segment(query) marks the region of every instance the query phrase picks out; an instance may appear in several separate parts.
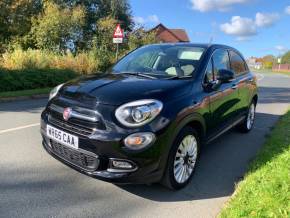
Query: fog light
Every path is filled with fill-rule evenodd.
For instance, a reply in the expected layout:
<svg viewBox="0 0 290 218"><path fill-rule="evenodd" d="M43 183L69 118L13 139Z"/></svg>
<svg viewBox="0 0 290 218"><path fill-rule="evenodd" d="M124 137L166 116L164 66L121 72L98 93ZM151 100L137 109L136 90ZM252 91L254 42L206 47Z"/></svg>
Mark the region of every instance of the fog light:
<svg viewBox="0 0 290 218"><path fill-rule="evenodd" d="M122 159L116 159L112 158L111 160L110 158L109 166L107 170L109 172L117 173L126 172L133 172L137 170L138 168L136 164L131 161Z"/></svg>
<svg viewBox="0 0 290 218"><path fill-rule="evenodd" d="M133 150L139 150L146 147L147 146L151 145L155 140L155 136L153 133L147 132L143 132L141 133L136 133L132 134L125 138L124 142L125 146Z"/></svg>
<svg viewBox="0 0 290 218"><path fill-rule="evenodd" d="M114 160L112 161L112 165L114 168L125 169L131 169L135 167L130 163L126 161L118 160Z"/></svg>

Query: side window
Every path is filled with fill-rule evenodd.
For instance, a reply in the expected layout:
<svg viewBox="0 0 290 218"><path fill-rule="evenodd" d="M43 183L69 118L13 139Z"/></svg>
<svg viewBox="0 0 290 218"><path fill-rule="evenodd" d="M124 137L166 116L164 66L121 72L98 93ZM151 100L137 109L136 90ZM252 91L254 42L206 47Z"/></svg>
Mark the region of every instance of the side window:
<svg viewBox="0 0 290 218"><path fill-rule="evenodd" d="M215 80L214 71L213 73L213 68L212 59L210 59L210 61L208 63L205 74L205 81L203 82L207 83L211 82Z"/></svg>
<svg viewBox="0 0 290 218"><path fill-rule="evenodd" d="M231 68L235 73L238 76L242 74L247 71L246 64L240 55L233 51L230 51Z"/></svg>
<svg viewBox="0 0 290 218"><path fill-rule="evenodd" d="M219 49L215 51L212 57L213 61L214 70L214 74L217 75L219 70L224 69L230 69L229 56L227 50L221 49Z"/></svg>

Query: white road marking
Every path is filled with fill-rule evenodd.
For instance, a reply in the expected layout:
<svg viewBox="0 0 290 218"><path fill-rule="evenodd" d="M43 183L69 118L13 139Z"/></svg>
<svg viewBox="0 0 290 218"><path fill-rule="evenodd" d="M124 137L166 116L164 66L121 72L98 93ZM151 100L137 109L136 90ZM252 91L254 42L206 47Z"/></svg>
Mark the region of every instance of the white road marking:
<svg viewBox="0 0 290 218"><path fill-rule="evenodd" d="M33 123L35 124L31 124L23 126L13 128L2 130L0 130L0 134L1 134L5 133L19 130L28 128L38 126L41 124L39 123Z"/></svg>
<svg viewBox="0 0 290 218"><path fill-rule="evenodd" d="M257 77L258 82L259 81L263 79L264 79L265 76L264 75L260 73L256 73Z"/></svg>

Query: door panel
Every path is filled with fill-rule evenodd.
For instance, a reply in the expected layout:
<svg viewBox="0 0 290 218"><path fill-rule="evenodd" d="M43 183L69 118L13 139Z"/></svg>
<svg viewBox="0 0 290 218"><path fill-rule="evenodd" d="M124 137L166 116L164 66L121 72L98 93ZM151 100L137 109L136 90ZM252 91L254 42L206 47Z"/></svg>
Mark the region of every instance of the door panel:
<svg viewBox="0 0 290 218"><path fill-rule="evenodd" d="M234 119L237 114L237 113L236 109L239 102L238 94L238 90L232 88L236 84L233 82L229 83L223 84L219 87L218 91L216 91L210 94L210 103L211 119L210 125L213 133L214 132L218 131L222 128L228 124Z"/></svg>
<svg viewBox="0 0 290 218"><path fill-rule="evenodd" d="M239 114L241 114L247 112L249 104L251 100L250 97L251 89L251 85L254 79L250 73L248 72L248 68L243 58L236 52L231 50L230 52L229 50L230 57L231 69L235 74L236 79L238 87L238 94L239 102L237 106L237 110Z"/></svg>
<svg viewBox="0 0 290 218"><path fill-rule="evenodd" d="M216 83L216 88L212 90L208 93L210 101L210 108L211 118L207 125L208 125L209 134L212 135L220 131L234 119L236 115L237 105L239 103L238 90L236 80L233 80L232 82L220 84L220 82L216 79L218 75L218 71L221 69L230 69L229 59L228 52L222 49L214 50L214 54L212 55L212 59L209 63L207 69L205 82L210 83ZM212 67L212 71L208 70Z"/></svg>

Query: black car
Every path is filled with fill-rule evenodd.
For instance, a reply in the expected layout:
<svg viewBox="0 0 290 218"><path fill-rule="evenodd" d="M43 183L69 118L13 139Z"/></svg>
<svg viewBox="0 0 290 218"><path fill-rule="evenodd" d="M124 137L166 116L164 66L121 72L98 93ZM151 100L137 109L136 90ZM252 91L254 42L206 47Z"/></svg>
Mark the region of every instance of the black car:
<svg viewBox="0 0 290 218"><path fill-rule="evenodd" d="M256 78L250 71L242 55L235 49L225 45L177 43L178 44L158 44L145 46L137 49L125 56L106 72L79 78L58 86L52 90L48 104L41 116L41 131L43 139L43 145L47 152L57 159L71 167L87 175L114 183L140 183L147 184L159 182L172 189L178 189L184 187L191 179L198 159L200 148L236 125L243 132L248 132L252 129L255 115L255 110L258 99Z"/></svg>

